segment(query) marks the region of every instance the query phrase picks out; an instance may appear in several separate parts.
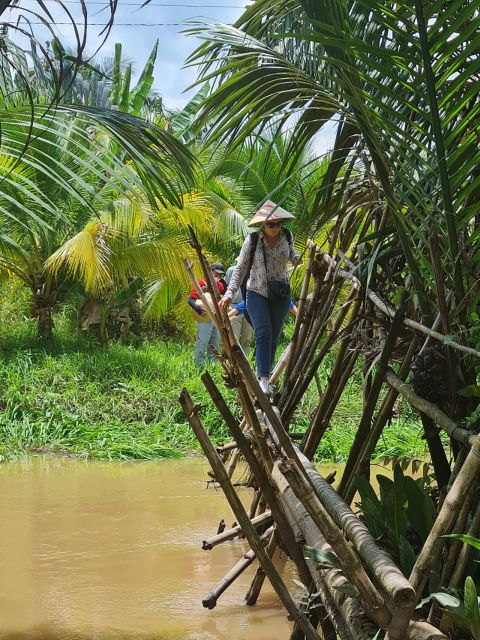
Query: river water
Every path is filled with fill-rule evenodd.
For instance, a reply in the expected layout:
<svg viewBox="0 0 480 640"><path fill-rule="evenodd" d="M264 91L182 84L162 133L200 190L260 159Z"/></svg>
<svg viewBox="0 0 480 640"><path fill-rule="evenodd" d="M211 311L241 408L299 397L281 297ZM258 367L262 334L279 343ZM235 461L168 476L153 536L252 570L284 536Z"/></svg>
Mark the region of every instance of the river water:
<svg viewBox="0 0 480 640"><path fill-rule="evenodd" d="M86 462L64 458L45 456L0 465L0 506L2 517L0 532L0 640L183 640L288 640L291 626L267 580L256 607L245 607L243 600L255 570L255 563L223 594L213 611L202 608L201 600L241 557L247 548L243 541L232 541L206 552L201 549L202 540L216 533L217 524L223 517L229 527L234 519L221 491L204 487L208 465L199 459L152 462L118 463ZM285 580L291 586L292 576L287 572ZM247 501L249 490L243 489Z"/></svg>

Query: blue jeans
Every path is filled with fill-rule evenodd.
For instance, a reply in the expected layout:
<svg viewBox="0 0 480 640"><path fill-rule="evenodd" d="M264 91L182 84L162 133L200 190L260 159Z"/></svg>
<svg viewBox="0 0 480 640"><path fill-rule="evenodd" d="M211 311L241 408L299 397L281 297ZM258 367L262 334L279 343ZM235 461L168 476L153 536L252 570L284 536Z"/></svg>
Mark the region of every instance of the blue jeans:
<svg viewBox="0 0 480 640"><path fill-rule="evenodd" d="M198 322L196 324L196 345L194 362L199 368L203 368L207 360L213 359L213 354L211 350L211 346L219 350L220 344L220 339L218 331L211 321L202 323Z"/></svg>
<svg viewBox="0 0 480 640"><path fill-rule="evenodd" d="M247 290L246 301L246 308L251 320L255 333L256 360L257 376L270 376L280 335L289 309L290 301L290 297L284 298L269 299L255 292Z"/></svg>

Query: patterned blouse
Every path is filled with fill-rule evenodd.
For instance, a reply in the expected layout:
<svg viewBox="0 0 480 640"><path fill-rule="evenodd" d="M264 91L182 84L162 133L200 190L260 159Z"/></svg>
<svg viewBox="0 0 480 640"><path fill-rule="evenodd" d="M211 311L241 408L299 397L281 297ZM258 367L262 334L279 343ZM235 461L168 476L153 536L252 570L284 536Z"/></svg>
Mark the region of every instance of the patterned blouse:
<svg viewBox="0 0 480 640"><path fill-rule="evenodd" d="M260 232L250 273L247 283L247 289L268 298L267 280L279 280L289 282L287 271L287 262L299 256L294 250L293 241L289 243L285 234L282 230L275 247L270 247L266 241L263 232ZM252 243L250 234L244 241L235 269L233 273L225 296L231 299L240 287L247 273L250 257ZM267 262L265 266L265 257Z"/></svg>

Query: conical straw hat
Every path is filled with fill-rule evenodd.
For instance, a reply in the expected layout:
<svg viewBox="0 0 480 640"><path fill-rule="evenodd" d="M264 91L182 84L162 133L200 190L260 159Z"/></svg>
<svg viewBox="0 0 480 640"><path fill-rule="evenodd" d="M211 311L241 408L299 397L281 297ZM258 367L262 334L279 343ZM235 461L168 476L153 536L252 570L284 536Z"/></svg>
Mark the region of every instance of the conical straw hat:
<svg viewBox="0 0 480 640"><path fill-rule="evenodd" d="M255 214L247 226L258 226L264 224L267 220L273 222L281 220L295 219L295 216L268 199Z"/></svg>

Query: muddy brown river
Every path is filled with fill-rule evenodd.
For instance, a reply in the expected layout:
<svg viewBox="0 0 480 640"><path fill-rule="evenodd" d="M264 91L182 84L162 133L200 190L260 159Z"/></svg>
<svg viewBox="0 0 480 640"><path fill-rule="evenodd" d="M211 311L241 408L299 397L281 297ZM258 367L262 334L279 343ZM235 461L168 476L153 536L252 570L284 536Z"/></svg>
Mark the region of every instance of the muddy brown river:
<svg viewBox="0 0 480 640"><path fill-rule="evenodd" d="M181 640L288 640L291 625L267 582L255 607L244 606L243 600L255 570L254 564L223 594L213 611L202 608L201 600L246 551L245 543L240 541L226 543L208 552L201 549L202 539L216 533L217 523L224 517L229 527L234 519L221 491L204 488L208 465L200 459L155 462L117 463L86 462L56 457L32 457L19 462L0 464L0 504L2 519L0 530L0 640L128 640L132 639ZM286 582L291 586L292 576L287 569Z"/></svg>

